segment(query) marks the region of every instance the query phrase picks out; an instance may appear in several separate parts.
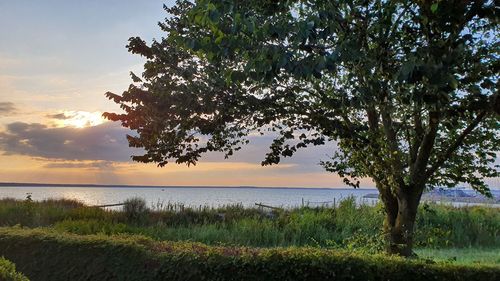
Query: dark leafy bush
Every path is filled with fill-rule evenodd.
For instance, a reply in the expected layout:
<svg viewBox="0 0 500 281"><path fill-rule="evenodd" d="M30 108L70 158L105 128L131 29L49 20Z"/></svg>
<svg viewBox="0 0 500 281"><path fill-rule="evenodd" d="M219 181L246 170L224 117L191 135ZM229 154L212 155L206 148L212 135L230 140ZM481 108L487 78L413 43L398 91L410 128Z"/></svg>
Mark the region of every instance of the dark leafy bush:
<svg viewBox="0 0 500 281"><path fill-rule="evenodd" d="M135 198L131 198L124 201L123 210L124 213L127 219L132 222L143 222L148 219L147 218L148 211L147 205L144 199L137 197L133 197Z"/></svg>
<svg viewBox="0 0 500 281"><path fill-rule="evenodd" d="M29 279L21 273L17 272L14 264L3 257L0 256L0 280L3 281L29 281Z"/></svg>
<svg viewBox="0 0 500 281"><path fill-rule="evenodd" d="M491 281L500 279L500 268L476 265L472 266L460 266L443 263L431 263L377 255L361 255L341 251L323 250L315 248L282 248L258 249L235 247L212 247L197 243L158 242L141 236L106 236L100 235L84 236L57 233L40 229L0 228L0 254L15 262L21 271L38 280L171 280L217 280L221 281L230 280L334 280L338 281L349 280L390 280L395 281L438 280L449 281L474 280Z"/></svg>

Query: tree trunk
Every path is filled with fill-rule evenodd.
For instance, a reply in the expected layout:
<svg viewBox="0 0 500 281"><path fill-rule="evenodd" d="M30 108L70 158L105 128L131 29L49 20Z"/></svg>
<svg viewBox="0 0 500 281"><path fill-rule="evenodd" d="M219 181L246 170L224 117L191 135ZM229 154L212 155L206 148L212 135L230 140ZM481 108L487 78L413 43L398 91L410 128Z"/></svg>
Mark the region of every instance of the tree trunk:
<svg viewBox="0 0 500 281"><path fill-rule="evenodd" d="M399 190L399 194L388 198L387 194L381 196L384 203L386 212L386 216L384 224L384 228L387 240L387 252L389 253L406 257L410 257L415 255L412 250L413 246L413 238L415 221L421 193L416 190L407 187Z"/></svg>

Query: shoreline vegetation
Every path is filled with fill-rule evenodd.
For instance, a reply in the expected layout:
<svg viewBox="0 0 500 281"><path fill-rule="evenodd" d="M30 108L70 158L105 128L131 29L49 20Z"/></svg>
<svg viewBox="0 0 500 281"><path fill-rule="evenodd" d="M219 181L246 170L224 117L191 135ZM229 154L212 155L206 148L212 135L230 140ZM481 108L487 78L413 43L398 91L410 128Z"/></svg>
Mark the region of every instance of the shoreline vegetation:
<svg viewBox="0 0 500 281"><path fill-rule="evenodd" d="M25 201L9 198L0 199L0 255L16 264L18 271L35 280L62 280L84 274L78 264L89 264L97 270L88 273L88 278L107 276L112 279L121 276L124 263L135 263L130 267L137 267L141 262L152 261L156 276L140 280L155 280L159 276L171 280L187 280L176 275L170 264L174 263L216 278L206 280L236 280L234 276L222 278L232 265L239 276L248 270L256 270L252 274L268 274L278 270L278 275L300 263L304 273L321 266L324 276L340 274L349 268L365 270L371 277L366 280L378 280L384 276L392 276L394 281L414 270L428 272L421 276L438 276L440 280L467 280L464 276L482 275L487 280L495 280L500 271L500 211L496 208L477 206L458 207L444 204L424 203L419 210L415 235L416 258L409 260L384 255L385 241L381 228L384 215L382 205L358 205L354 197L346 198L333 207L304 207L288 209L248 208L238 205L229 205L216 208L206 206L191 208L178 204L158 202L155 206L148 206L142 198L129 198L121 209L107 209L87 206L75 200L57 199L34 201L28 196ZM110 251L115 251L112 264L105 266L96 261L106 264ZM49 264L45 260L50 256L62 257ZM87 254L96 256L97 261L89 260ZM126 280L136 280L133 272ZM64 271L64 267L72 268L71 272ZM45 270L38 269L42 262ZM232 253L228 259L225 253ZM357 274L349 271L351 277ZM253 268L254 263L261 267ZM157 268L160 264L166 268Z"/></svg>
<svg viewBox="0 0 500 281"><path fill-rule="evenodd" d="M84 235L95 234L135 234L147 236L156 240L189 241L201 242L210 245L232 245L254 247L270 247L309 246L323 248L346 249L359 252L378 253L383 252L384 240L381 228L384 215L382 205L359 205L353 196L340 201L335 207L312 207L306 206L289 209L247 208L237 204L224 206L216 208L205 206L193 208L179 204L158 202L150 208L142 198L132 198L126 201L122 209L106 209L87 206L79 201L64 199L53 199L37 201L6 198L0 200L0 226L9 227L18 226L31 228L44 227L60 232ZM425 203L420 207L415 236L415 248L420 249L443 249L500 248L500 213L497 208L478 206L455 207L450 205L431 203ZM500 264L500 255L492 259L493 263Z"/></svg>

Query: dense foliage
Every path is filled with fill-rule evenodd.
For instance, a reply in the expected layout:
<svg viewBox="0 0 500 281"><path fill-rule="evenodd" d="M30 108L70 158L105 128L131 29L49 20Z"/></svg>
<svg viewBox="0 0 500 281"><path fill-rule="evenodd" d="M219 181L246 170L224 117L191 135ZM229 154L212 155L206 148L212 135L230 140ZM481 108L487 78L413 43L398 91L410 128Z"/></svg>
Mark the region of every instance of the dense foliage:
<svg viewBox="0 0 500 281"><path fill-rule="evenodd" d="M200 0L195 2L181 1L167 10L172 16L159 25L167 35L149 46L140 38L130 39L129 50L147 58L142 77L132 75L135 83L121 95L106 94L124 109L125 114L107 113L107 117L137 131L137 135L129 136L130 146L145 148L145 154L132 157L136 161L157 163L162 166L173 160L179 163L195 164L204 152L221 151L230 156L248 141L248 135L256 131L264 134L268 132L275 138L264 160L263 165L279 163L282 157L290 157L300 148L336 141L338 150L332 153L332 160L322 162L327 170L338 173L349 184L359 187L359 178L370 177L375 181L385 205L386 216L385 225L391 252L410 256L416 214L422 193L426 187L449 186L464 183L485 194L489 194L484 178L499 176L498 167L494 164L500 143L498 117L500 112L499 83L499 59L498 4L490 0L462 1L345 0L277 1L260 0L244 1Z"/></svg>
<svg viewBox="0 0 500 281"><path fill-rule="evenodd" d="M384 242L381 231L381 225L384 218L382 206L355 205L354 198L341 201L336 207L305 207L271 212L253 208L244 208L238 205L216 208L202 207L193 209L173 204L160 204L154 209L141 214L140 222L135 215L127 214L128 207L123 211L108 211L97 208L85 207L75 202L66 200L57 200L38 202L31 202L5 199L0 201L0 226L52 227L58 231L85 235L90 234L140 234L159 240L181 241L186 240L201 242L213 245L233 245L259 247L292 246L310 246L326 248L348 249L352 251L372 253L380 252L383 248ZM497 208L481 207L455 207L425 203L421 208L417 220L417 231L415 235L415 245L420 248L450 248L485 247L500 248L500 213Z"/></svg>
<svg viewBox="0 0 500 281"><path fill-rule="evenodd" d="M289 248L255 249L232 247L211 247L195 243L158 242L139 236L80 236L65 234L56 234L50 231L0 228L0 253L15 262L22 271L37 280L205 280L369 280L457 280L497 280L500 274L499 267L477 266L461 266L404 260L400 258L379 256L363 256L341 252L321 250L312 248Z"/></svg>
<svg viewBox="0 0 500 281"><path fill-rule="evenodd" d="M16 271L15 265L11 262L0 256L0 280L3 281L29 281L29 279L22 274Z"/></svg>

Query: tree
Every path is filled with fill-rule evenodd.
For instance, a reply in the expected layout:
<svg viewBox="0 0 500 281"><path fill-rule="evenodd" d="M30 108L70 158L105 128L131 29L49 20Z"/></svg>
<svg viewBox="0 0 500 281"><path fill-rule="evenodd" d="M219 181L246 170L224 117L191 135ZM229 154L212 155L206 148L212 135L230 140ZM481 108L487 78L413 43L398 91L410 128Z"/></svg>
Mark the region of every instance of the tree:
<svg viewBox="0 0 500 281"><path fill-rule="evenodd" d="M149 45L139 38L130 38L129 50L147 58L142 79L132 73L134 83L122 95L106 94L125 110L125 114L107 113L107 117L137 131L137 135L128 137L131 146L144 148L146 154L132 157L138 162L157 162L161 167L173 159L178 163L195 164L204 152L221 151L230 156L248 142L247 136L254 131L275 136L262 165L271 165L307 146L336 142L339 148L329 160L320 162L327 171L338 173L348 185L359 187L359 178L369 177L375 182L386 211L384 227L389 252L405 256L412 255L412 239L417 208L423 191L428 188L466 183L483 194L491 195L484 179L500 176L496 159L499 145L499 59L498 8L494 1L438 0L434 1L360 0L248 1L200 0L195 3L180 0L173 8L165 8L172 16L159 25L167 36Z"/></svg>

